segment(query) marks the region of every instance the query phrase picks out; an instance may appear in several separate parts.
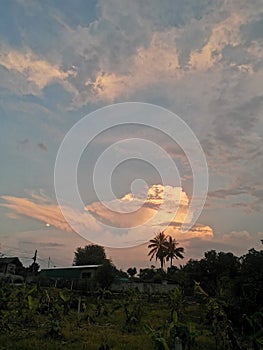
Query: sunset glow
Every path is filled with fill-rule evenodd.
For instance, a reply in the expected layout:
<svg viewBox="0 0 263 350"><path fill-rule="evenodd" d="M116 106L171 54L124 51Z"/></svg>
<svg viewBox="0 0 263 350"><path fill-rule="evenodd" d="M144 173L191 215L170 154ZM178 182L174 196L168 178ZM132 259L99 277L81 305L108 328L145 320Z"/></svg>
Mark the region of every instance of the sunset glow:
<svg viewBox="0 0 263 350"><path fill-rule="evenodd" d="M163 230L185 246L186 259L199 257L208 249L220 249L242 254L252 247L261 247L262 232L263 188L262 176L263 160L263 94L262 90L263 72L263 6L261 1L247 2L242 0L220 1L143 1L113 0L65 2L36 2L15 0L4 4L3 24L0 28L0 59L1 119L0 238L1 254L29 256L37 249L45 266L50 255L60 264L70 264L76 247L90 241L103 245L119 267L137 266L144 267L150 264L146 248L148 240ZM87 130L80 129L64 159L76 159L77 169L62 168L61 186L67 188L70 178L75 174L81 205L77 206L69 197L58 198L54 182L58 152L67 133L87 115L91 115ZM141 115L125 106L126 115L120 115L110 108L107 117L114 122L103 129L103 118L93 113L110 105L124 104L130 102L146 104L164 109L155 113L142 113L143 124L132 122ZM198 140L198 147L193 147L183 127L176 127L165 116L165 112L175 114ZM190 225L196 209L201 209L193 226L183 233L182 224ZM79 155L73 145L79 145L89 135L90 140ZM191 207L195 188L201 189L199 195L203 200ZM195 185L196 177L207 169L209 177ZM180 136L181 144L166 133L164 129ZM204 155L202 163L196 156L197 149ZM163 128L152 127L151 121L158 121ZM95 171L101 158L103 162L98 175ZM135 192L133 186L137 180L141 181ZM124 125L115 125L118 116ZM102 188L103 195L99 196L96 188ZM116 165L112 171L108 170L112 163ZM106 183L111 185L110 191L106 191ZM94 186L93 175L99 187ZM91 135L93 130L98 131L96 135Z"/></svg>

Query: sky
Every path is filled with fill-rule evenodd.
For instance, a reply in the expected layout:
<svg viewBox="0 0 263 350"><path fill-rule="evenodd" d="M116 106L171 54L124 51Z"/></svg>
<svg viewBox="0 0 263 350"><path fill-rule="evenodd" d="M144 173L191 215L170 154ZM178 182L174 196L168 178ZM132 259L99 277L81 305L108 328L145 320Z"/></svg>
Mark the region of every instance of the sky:
<svg viewBox="0 0 263 350"><path fill-rule="evenodd" d="M209 175L209 186L205 206L195 225L187 232L182 232L180 228L185 219L192 196L193 180L186 155L174 142L151 128L134 126L114 128L100 135L83 151L78 170L78 183L85 207L81 215L68 205L66 209L74 223L85 230L94 243L108 243L107 254L119 268L146 267L157 263L149 260L146 240L165 228L185 249L184 263L191 258L200 258L206 250L230 251L240 256L253 247L259 250L263 236L262 220L263 202L263 4L262 0L150 0L90 0L62 1L2 0L3 11L0 26L0 160L1 167L0 186L0 252L6 255L15 255L25 259L33 257L36 248L41 266L46 267L49 256L54 265L71 265L76 248L90 242L74 231L62 214L57 202L54 186L54 171L57 154L62 141L69 130L86 115L108 105L126 102L140 102L154 104L177 114L194 132L205 154ZM181 182L174 181L174 174L169 174L167 182L162 183L162 175L148 163L131 157L139 150L130 141L130 136L154 142L168 153L179 169ZM103 201L113 210L109 210L100 202L92 182L94 167L99 156L111 145L115 145L105 167L121 154L130 159L118 165L112 175L112 186L115 197L106 196ZM130 248L119 248L119 235L113 230L122 227L128 238L136 237L141 244ZM165 190L168 194L169 203L179 208L166 229L166 222L172 207L159 207ZM163 165L161 153L153 152L158 164ZM105 177L101 173L96 180L100 186L104 184ZM126 210L134 212L120 215L113 211ZM155 221L147 221L157 213L161 213ZM101 122L94 114L94 122Z"/></svg>

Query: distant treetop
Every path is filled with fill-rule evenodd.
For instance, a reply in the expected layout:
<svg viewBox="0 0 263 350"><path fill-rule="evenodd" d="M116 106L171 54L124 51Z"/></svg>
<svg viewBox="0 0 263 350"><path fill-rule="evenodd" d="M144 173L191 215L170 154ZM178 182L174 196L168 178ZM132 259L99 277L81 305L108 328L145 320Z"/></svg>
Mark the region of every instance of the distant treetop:
<svg viewBox="0 0 263 350"><path fill-rule="evenodd" d="M78 247L75 253L73 264L73 265L77 266L86 265L99 265L104 263L106 259L106 255L104 247L98 245L92 244L90 245L86 245L84 248Z"/></svg>

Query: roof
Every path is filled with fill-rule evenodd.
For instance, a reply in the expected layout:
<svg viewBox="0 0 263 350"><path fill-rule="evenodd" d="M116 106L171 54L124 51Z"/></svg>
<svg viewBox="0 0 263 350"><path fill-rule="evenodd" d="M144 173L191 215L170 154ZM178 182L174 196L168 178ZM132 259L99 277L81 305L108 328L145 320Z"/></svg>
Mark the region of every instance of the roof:
<svg viewBox="0 0 263 350"><path fill-rule="evenodd" d="M58 270L66 269L70 270L77 269L94 268L97 268L101 266L102 265L81 265L77 266L73 265L75 266L69 266L57 267L53 267L42 269L41 270L41 271Z"/></svg>
<svg viewBox="0 0 263 350"><path fill-rule="evenodd" d="M83 265L81 266L60 267L58 267L43 269L40 272L40 277L55 278L77 279L81 278L82 272L86 270L89 272L93 271L102 265Z"/></svg>
<svg viewBox="0 0 263 350"><path fill-rule="evenodd" d="M18 257L2 257L4 258L0 258L0 264L13 264L17 265L22 266L22 264Z"/></svg>

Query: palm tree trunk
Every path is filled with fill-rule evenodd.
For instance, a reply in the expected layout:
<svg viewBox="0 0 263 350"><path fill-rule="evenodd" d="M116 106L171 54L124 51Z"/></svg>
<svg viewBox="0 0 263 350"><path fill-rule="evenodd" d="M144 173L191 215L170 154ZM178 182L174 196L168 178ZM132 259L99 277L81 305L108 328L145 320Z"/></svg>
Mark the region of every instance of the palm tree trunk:
<svg viewBox="0 0 263 350"><path fill-rule="evenodd" d="M172 263L173 257L171 255L170 262L170 267L172 267Z"/></svg>

